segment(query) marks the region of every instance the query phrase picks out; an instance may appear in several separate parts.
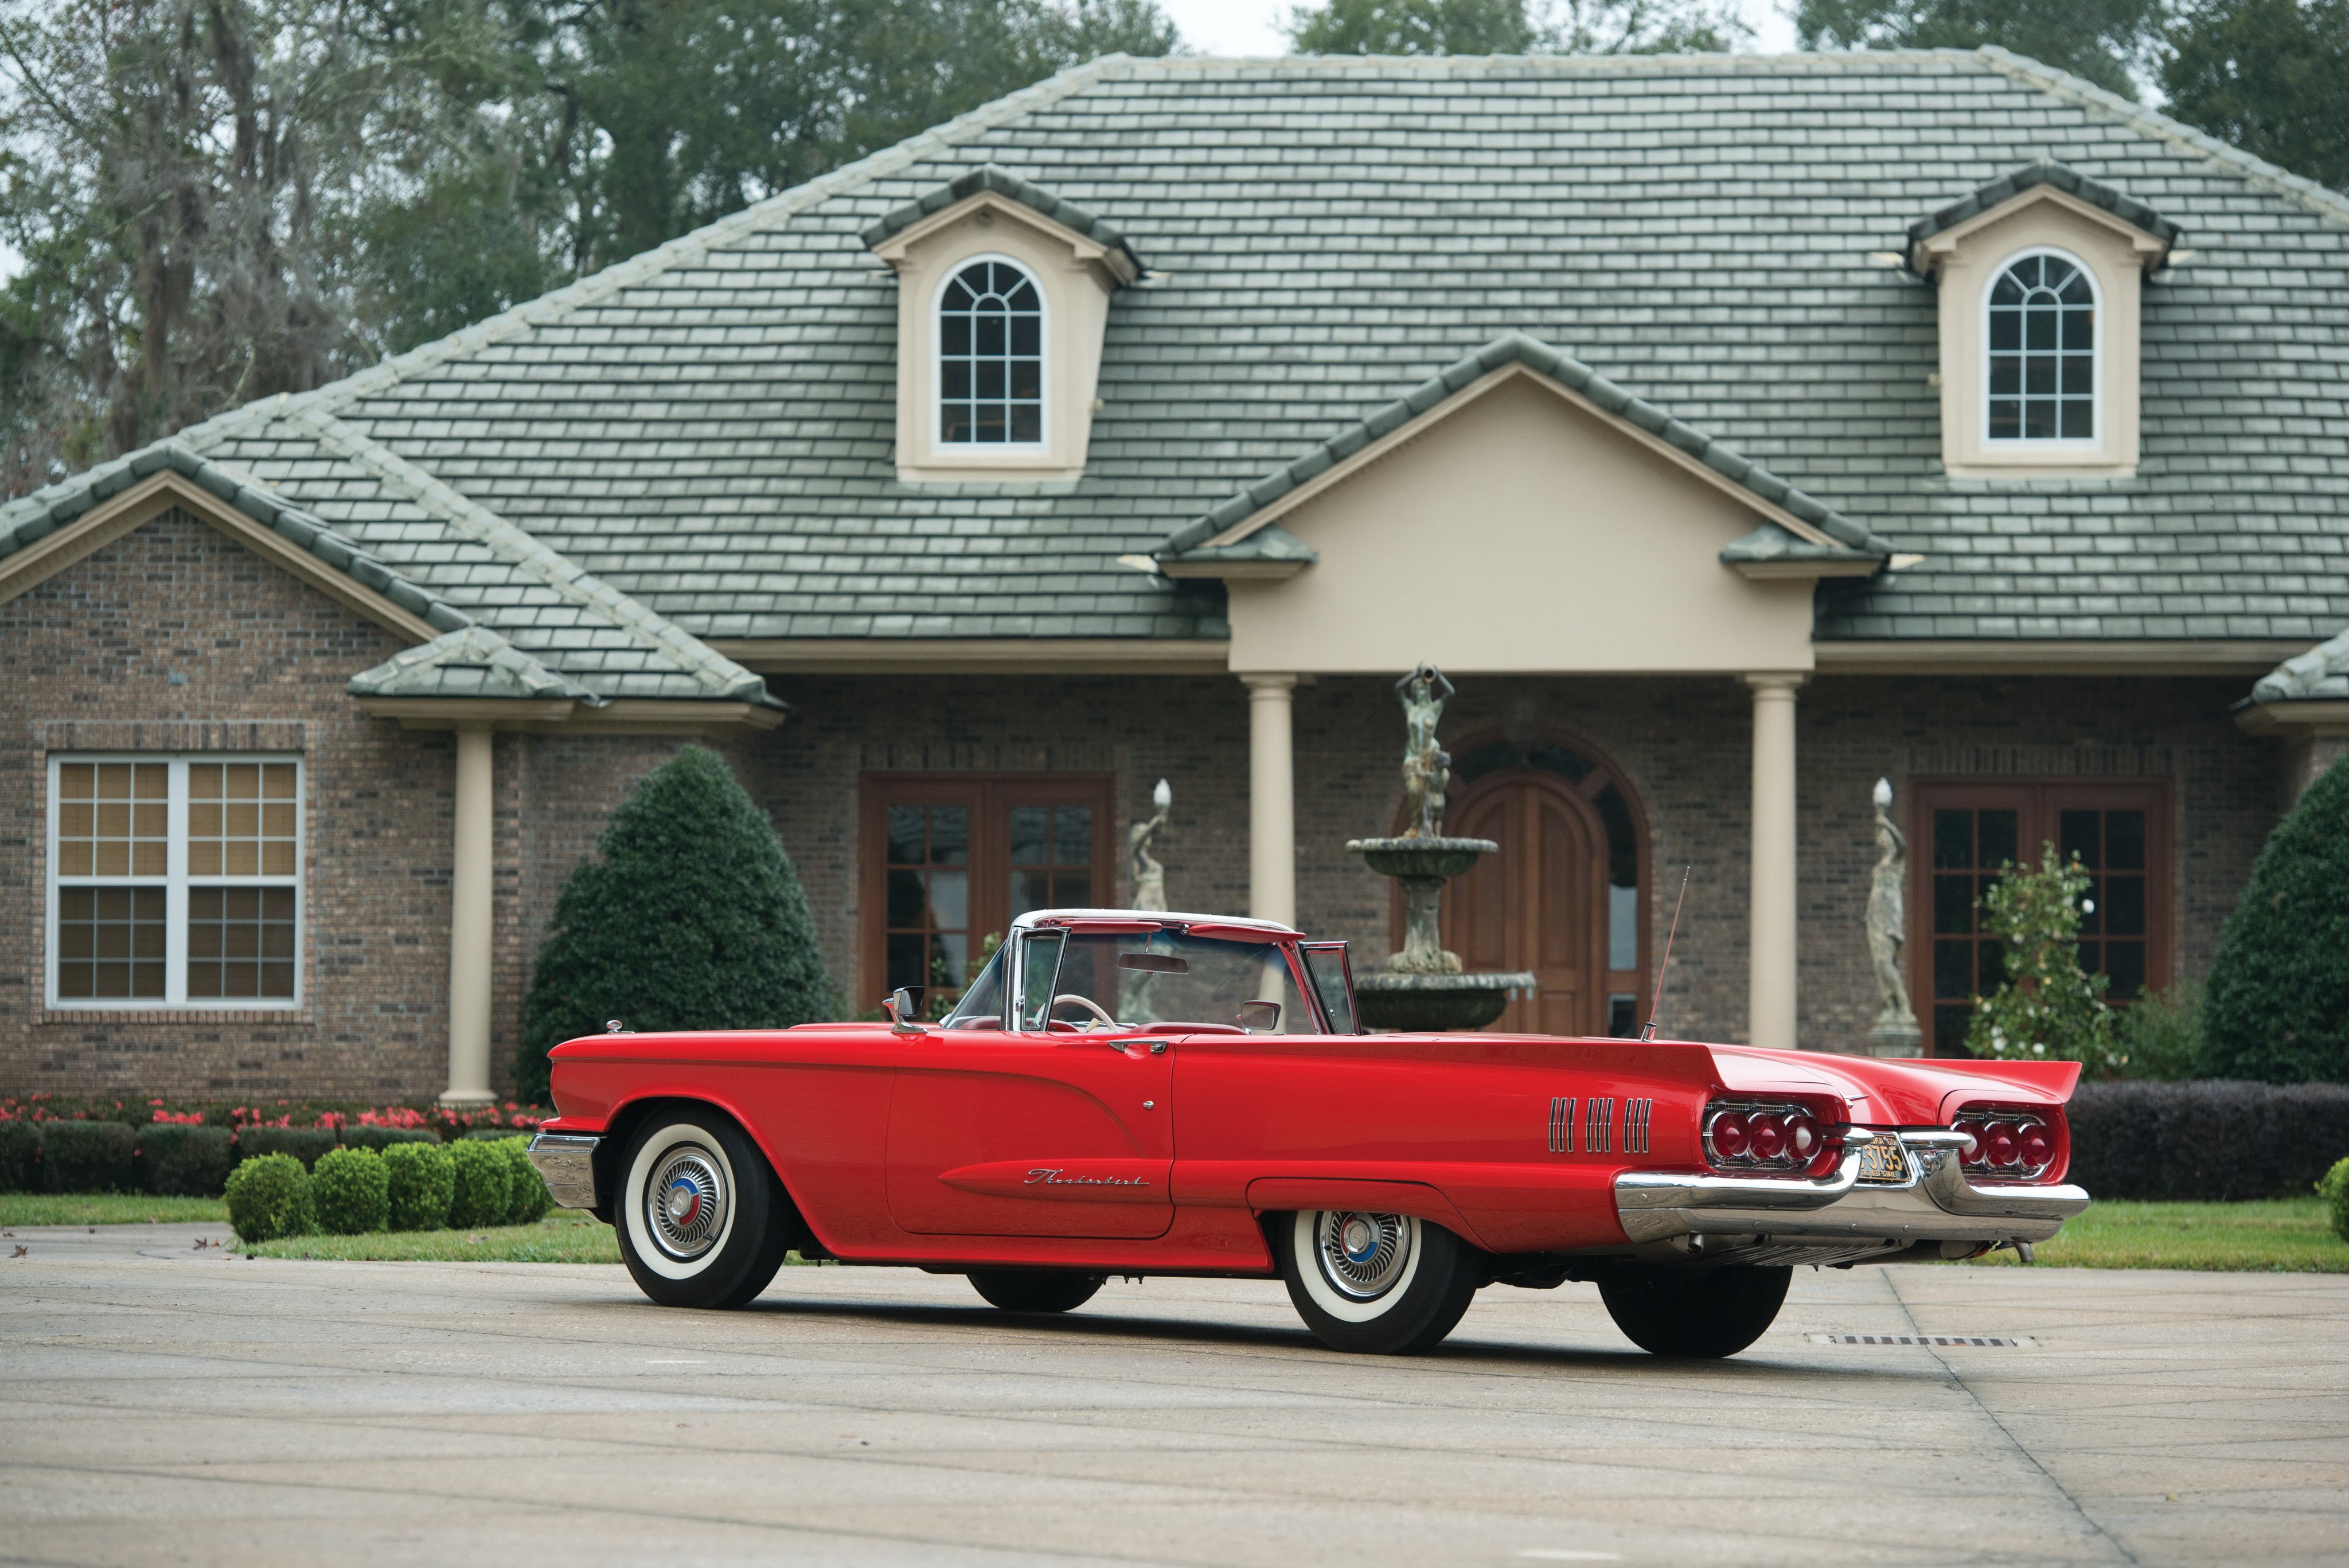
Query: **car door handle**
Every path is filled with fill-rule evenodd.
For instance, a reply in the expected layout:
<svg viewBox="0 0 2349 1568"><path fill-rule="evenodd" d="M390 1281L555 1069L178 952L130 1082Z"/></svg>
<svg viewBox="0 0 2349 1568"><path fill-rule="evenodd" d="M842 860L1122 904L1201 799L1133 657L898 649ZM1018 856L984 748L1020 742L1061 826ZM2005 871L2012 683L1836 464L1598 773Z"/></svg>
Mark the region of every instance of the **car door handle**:
<svg viewBox="0 0 2349 1568"><path fill-rule="evenodd" d="M1110 1042L1112 1048L1129 1054L1133 1054L1134 1048L1146 1047L1147 1055L1162 1055L1167 1051L1169 1043L1164 1041L1150 1041L1130 1040L1122 1042Z"/></svg>

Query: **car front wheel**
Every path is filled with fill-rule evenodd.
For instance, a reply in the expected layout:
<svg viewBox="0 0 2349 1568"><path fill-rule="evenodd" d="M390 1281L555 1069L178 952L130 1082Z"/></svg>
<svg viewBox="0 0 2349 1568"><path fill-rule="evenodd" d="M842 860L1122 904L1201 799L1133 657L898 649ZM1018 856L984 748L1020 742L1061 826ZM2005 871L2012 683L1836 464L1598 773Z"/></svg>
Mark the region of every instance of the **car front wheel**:
<svg viewBox="0 0 2349 1568"><path fill-rule="evenodd" d="M1443 1227L1409 1216L1354 1211L1304 1211L1287 1217L1273 1228L1280 1268L1295 1309L1316 1337L1334 1350L1371 1354L1406 1355L1429 1351L1451 1332L1466 1310L1480 1280L1471 1247Z"/></svg>
<svg viewBox="0 0 2349 1568"><path fill-rule="evenodd" d="M1793 1271L1787 1267L1726 1267L1702 1275L1646 1272L1621 1273L1599 1282L1601 1299L1619 1329L1638 1345L1658 1355L1712 1358L1727 1356L1748 1347L1772 1324L1783 1303Z"/></svg>
<svg viewBox="0 0 2349 1568"><path fill-rule="evenodd" d="M657 1114L638 1130L624 1153L616 1231L621 1256L634 1280L652 1301L666 1306L713 1309L740 1307L756 1297L775 1276L786 1251L788 1230L780 1220L781 1189L762 1155L732 1120L706 1107L686 1107Z"/></svg>

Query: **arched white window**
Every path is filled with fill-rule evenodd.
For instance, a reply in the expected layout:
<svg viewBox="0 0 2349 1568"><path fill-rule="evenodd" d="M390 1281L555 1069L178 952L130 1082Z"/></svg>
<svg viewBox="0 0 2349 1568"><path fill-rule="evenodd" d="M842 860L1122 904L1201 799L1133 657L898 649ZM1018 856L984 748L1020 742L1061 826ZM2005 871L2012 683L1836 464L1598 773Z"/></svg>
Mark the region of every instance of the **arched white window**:
<svg viewBox="0 0 2349 1568"><path fill-rule="evenodd" d="M1998 271L1986 296L1985 437L1991 441L2092 442L2099 440L2098 377L2101 345L2098 289L2093 274L2076 258L2058 250L2028 251Z"/></svg>
<svg viewBox="0 0 2349 1568"><path fill-rule="evenodd" d="M1011 446L1040 444L1043 440L1044 360L1044 300L1035 279L1020 265L1002 257L985 257L957 267L945 280L937 304L938 441L940 445Z"/></svg>

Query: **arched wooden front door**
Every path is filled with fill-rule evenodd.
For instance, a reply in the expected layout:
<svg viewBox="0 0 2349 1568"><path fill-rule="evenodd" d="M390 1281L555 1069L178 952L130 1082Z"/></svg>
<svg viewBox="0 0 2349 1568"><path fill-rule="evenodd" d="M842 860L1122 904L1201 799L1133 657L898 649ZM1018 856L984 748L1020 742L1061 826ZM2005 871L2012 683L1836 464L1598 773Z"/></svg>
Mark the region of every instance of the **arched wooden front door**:
<svg viewBox="0 0 2349 1568"><path fill-rule="evenodd" d="M1539 981L1533 1000L1514 1000L1492 1030L1568 1035L1605 1034L1609 1025L1607 959L1609 838L1598 810L1564 779L1534 769L1511 768L1479 778L1446 815L1447 835L1494 839L1501 848L1446 888L1444 913L1444 941L1470 971L1531 971Z"/></svg>

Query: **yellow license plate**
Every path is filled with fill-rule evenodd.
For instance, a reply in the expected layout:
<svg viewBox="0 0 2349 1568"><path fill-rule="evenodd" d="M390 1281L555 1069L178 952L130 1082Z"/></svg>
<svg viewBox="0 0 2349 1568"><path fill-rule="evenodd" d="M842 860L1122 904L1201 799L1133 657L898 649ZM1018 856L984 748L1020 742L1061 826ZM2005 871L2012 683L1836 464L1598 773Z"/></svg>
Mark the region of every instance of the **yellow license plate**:
<svg viewBox="0 0 2349 1568"><path fill-rule="evenodd" d="M1879 1137L1870 1138L1860 1145L1861 1162L1857 1180L1864 1182L1885 1183L1902 1183L1909 1179L1904 1151L1896 1137Z"/></svg>

